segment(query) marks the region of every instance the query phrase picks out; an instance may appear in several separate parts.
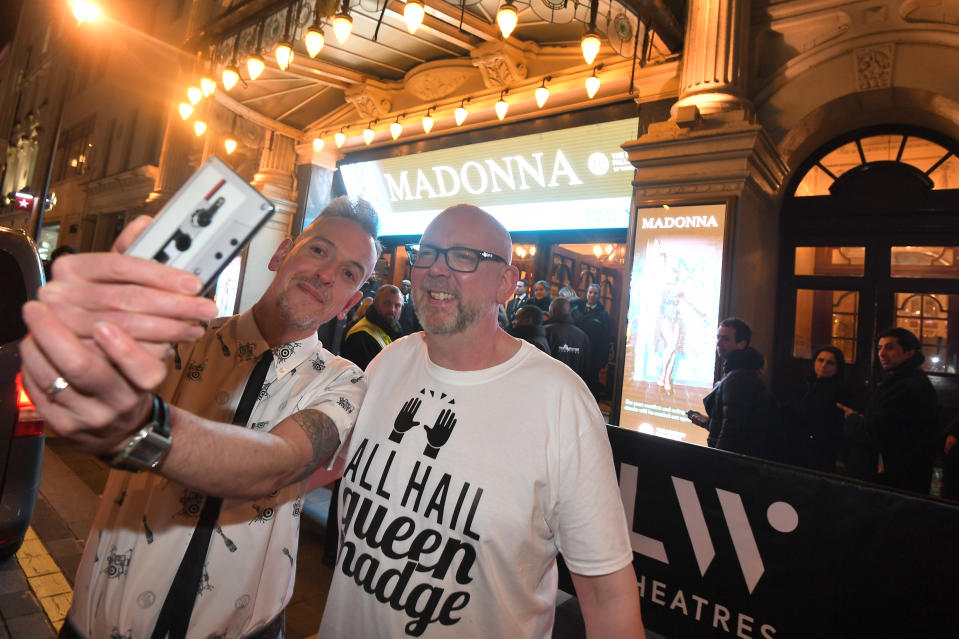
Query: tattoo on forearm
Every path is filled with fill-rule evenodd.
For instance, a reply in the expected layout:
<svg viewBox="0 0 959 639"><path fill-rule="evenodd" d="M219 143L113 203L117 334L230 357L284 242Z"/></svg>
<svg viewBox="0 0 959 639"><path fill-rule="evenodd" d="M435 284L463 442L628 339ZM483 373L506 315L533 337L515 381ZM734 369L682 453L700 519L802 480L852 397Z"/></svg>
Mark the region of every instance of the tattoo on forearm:
<svg viewBox="0 0 959 639"><path fill-rule="evenodd" d="M333 421L323 412L313 409L307 409L291 415L292 418L303 431L311 442L312 448L312 459L305 465L301 474L295 480L300 481L310 475L320 464L334 453L340 442L337 429Z"/></svg>

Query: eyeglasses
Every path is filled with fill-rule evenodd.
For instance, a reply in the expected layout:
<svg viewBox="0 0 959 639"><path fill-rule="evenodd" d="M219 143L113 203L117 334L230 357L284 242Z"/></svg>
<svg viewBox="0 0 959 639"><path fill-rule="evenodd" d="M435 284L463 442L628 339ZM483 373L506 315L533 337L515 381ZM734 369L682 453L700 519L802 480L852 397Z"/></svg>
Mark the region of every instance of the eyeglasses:
<svg viewBox="0 0 959 639"><path fill-rule="evenodd" d="M444 249L429 245L420 245L416 248L412 247L407 248L410 259L410 263L413 268L430 268L436 261L440 255L444 255L448 267L453 271L465 273L475 272L481 261L497 261L507 264L506 259L498 255L492 253L464 247L451 247Z"/></svg>

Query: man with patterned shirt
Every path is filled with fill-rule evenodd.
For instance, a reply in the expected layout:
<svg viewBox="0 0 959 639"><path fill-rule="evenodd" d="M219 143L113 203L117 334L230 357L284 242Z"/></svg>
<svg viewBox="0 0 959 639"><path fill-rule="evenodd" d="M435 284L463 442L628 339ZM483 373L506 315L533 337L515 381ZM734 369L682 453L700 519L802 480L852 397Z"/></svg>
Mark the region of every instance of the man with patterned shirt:
<svg viewBox="0 0 959 639"><path fill-rule="evenodd" d="M271 639L283 636L283 612L293 590L300 510L309 476L331 457L352 426L367 385L360 369L323 349L316 337L317 326L334 316L342 317L357 300L377 258L376 214L366 202L338 198L294 241L284 240L268 264L275 277L260 301L242 315L214 320L202 329L190 324L216 314L212 302L191 296L200 289L195 277L155 263L114 253L76 256L58 261L53 280L23 312L31 334L22 347L25 384L51 429L90 453L113 456L133 445L131 437L157 410L152 388L169 403L170 444L155 473L112 471L78 571L73 603L61 637L206 637ZM123 249L144 225L138 221L120 236L117 248ZM166 342L176 343L168 359Z"/></svg>
<svg viewBox="0 0 959 639"><path fill-rule="evenodd" d="M589 636L643 638L638 590L629 537L604 420L584 383L568 368L526 342L507 335L497 324L497 308L514 292L519 270L510 264L511 236L492 216L471 205L457 205L441 213L428 225L412 263L413 298L423 331L390 344L368 366L369 392L352 434L341 484L339 522L342 542L319 633L320 639L419 637L452 639L551 638L557 589L557 555L561 553L570 569ZM544 407L532 420L522 408L531 395Z"/></svg>

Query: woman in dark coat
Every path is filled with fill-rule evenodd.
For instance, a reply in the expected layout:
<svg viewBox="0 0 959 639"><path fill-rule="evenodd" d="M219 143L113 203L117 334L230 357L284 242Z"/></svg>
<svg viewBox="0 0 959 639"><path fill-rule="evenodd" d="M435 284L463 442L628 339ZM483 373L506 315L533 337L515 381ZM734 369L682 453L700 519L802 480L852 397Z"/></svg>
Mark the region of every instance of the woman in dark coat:
<svg viewBox="0 0 959 639"><path fill-rule="evenodd" d="M826 472L835 472L839 449L842 441L843 411L836 406L837 402L845 404L849 403L849 392L844 383L844 357L841 350L831 345L819 348L813 355L813 371L786 407L788 420L786 420L787 438L783 443L781 458L788 463Z"/></svg>
<svg viewBox="0 0 959 639"><path fill-rule="evenodd" d="M552 301L549 284L543 280L535 282L533 289L534 297L527 303L540 309L543 315L544 319L549 315L549 308Z"/></svg>

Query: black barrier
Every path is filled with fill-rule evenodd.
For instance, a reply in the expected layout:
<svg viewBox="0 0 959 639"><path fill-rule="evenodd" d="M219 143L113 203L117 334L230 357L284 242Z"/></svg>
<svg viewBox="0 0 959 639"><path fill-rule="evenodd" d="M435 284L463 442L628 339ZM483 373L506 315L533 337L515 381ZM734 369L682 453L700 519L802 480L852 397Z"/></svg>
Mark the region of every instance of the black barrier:
<svg viewBox="0 0 959 639"><path fill-rule="evenodd" d="M959 506L948 503L649 435L610 426L608 430L628 520L645 626L670 639L728 637L770 639L959 637Z"/></svg>

